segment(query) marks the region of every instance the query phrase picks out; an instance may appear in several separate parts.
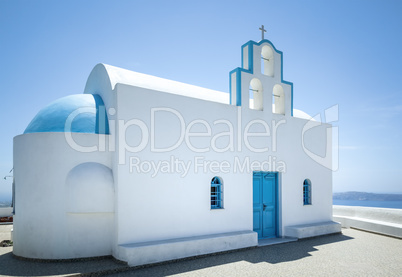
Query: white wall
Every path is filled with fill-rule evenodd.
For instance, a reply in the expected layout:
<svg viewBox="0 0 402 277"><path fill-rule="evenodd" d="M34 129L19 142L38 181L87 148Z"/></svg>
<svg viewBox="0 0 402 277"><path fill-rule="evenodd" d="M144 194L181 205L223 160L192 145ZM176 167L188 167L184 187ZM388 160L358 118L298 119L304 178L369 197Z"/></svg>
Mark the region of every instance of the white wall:
<svg viewBox="0 0 402 277"><path fill-rule="evenodd" d="M149 143L147 148L138 153L126 153L125 164L119 165L118 176L118 211L119 231L118 244L125 243L184 237L250 229L252 225L252 207L251 202L252 196L250 186L251 179L246 175L203 172L196 173L192 170L186 177L182 177L178 174L159 174L154 177L144 174L130 173L129 157L136 157L143 161L169 161L172 156L186 162L192 162L196 154L183 145L176 150L165 153L152 153ZM170 107L180 112L185 119L186 123L196 119L204 119L211 123L218 118L214 113L220 111L231 118L235 117L237 108L232 106L173 95L118 84L117 88L118 106L118 118L127 121L133 118L141 119L146 125L150 127L150 110L154 107ZM179 122L175 115L168 112L160 112L156 118L156 146L160 148L174 144L180 133ZM216 175L220 176L224 183L224 210L210 210L210 181ZM129 145L133 146L140 143L141 133L137 127L132 127L127 130L126 138ZM198 155L208 160L222 160L222 155L211 151ZM209 139L194 139L193 143L199 147L207 147ZM222 154L229 158L233 155ZM218 130L217 126L214 131Z"/></svg>
<svg viewBox="0 0 402 277"><path fill-rule="evenodd" d="M108 255L112 253L111 245L113 226L113 210L110 209L110 205L105 208L98 204L99 212L86 210L75 209L68 196L71 192L70 187L66 185L66 179L70 171L82 163L92 162L110 168L111 164L111 155L107 152L81 153L72 149L66 141L64 133L32 133L18 136L14 138L14 166L15 188L14 243L13 253L18 256L33 258L52 259L59 259ZM104 138L108 136L91 134L73 134L74 139L81 145L88 146L97 146L99 137ZM102 200L101 189L98 191L94 190L91 196L86 199L90 202ZM81 199L76 199L78 207Z"/></svg>
<svg viewBox="0 0 402 277"><path fill-rule="evenodd" d="M343 227L347 228L351 227L368 231L382 234L399 238L402 238L402 210L398 209L379 208L369 207L347 206L338 206L334 206L333 216L334 220L342 224Z"/></svg>
<svg viewBox="0 0 402 277"><path fill-rule="evenodd" d="M9 217L13 215L12 212L13 212L13 208L11 207L3 207L1 208L0 209L0 217Z"/></svg>
<svg viewBox="0 0 402 277"><path fill-rule="evenodd" d="M146 126L150 126L152 108L170 107L183 116L186 127L194 120L203 119L211 126L211 136L191 139L192 145L201 148L210 146L212 136L228 129L223 125L213 125L214 121L224 119L230 121L234 127L234 132L237 136L239 123L243 132L250 121L254 119L265 120L272 130L272 119L277 123L281 120L287 121L279 127L277 137L278 143L276 152L272 151L272 137L249 138L250 143L257 148L270 147L269 151L262 153L254 153L248 150L243 140L241 151L237 151L237 137L235 140L235 150L222 153L211 151L197 154L189 148L184 140L177 149L164 153L155 153L151 151L150 138L146 141L146 147L140 152L119 151L119 157L123 163L119 165L117 182L118 186L118 244L140 242L244 230L252 230L252 171L244 173L235 172L223 173L215 173L210 170L196 173L192 167L189 174L183 177L176 173L168 174L159 174L153 177L145 173L130 172L130 157L144 161L169 161L172 156L186 162L194 162L194 156L199 156L208 161L228 161L231 165L236 157L243 161L247 156L253 161L265 162L269 156L275 156L277 161L285 161L287 170L282 173L280 211L282 215L280 233L283 234L283 227L303 223L310 223L332 220L331 171L316 163L305 154L301 146L302 130L307 121L291 117L289 112L285 115L272 115L270 108L263 111L250 110L247 105L238 107L154 91L141 88L117 84L116 89L118 113L117 118L126 124L133 118L143 121ZM170 112L160 112L156 117L156 147L172 146L180 137L180 122L177 116ZM210 182L213 176L220 176L224 182L224 210L210 210ZM309 131L312 135L305 134L306 144L320 155L325 148L326 130L329 126L324 124ZM129 146L135 147L143 143L141 130L137 125L126 128L125 138ZM303 182L307 177L312 181L313 198L311 206L303 206ZM256 133L263 131L260 125L255 125L249 130ZM194 125L192 131L206 132L200 125ZM222 139L220 147L224 147L228 143ZM237 122L241 114L241 123Z"/></svg>

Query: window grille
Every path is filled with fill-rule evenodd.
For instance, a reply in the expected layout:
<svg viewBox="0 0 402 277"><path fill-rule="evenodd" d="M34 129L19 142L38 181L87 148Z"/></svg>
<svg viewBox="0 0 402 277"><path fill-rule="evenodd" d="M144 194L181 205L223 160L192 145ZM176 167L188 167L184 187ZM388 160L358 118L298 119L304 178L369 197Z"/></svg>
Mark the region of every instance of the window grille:
<svg viewBox="0 0 402 277"><path fill-rule="evenodd" d="M303 201L304 205L310 205L312 204L311 199L311 181L309 179L305 179L303 183Z"/></svg>
<svg viewBox="0 0 402 277"><path fill-rule="evenodd" d="M211 209L219 209L223 208L223 199L222 182L219 177L213 177L211 183Z"/></svg>

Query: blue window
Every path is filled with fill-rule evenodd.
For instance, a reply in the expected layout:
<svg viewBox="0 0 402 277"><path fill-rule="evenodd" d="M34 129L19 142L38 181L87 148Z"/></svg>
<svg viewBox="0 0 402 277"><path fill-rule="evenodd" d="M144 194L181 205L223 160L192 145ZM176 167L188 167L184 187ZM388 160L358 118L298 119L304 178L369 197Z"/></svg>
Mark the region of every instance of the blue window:
<svg viewBox="0 0 402 277"><path fill-rule="evenodd" d="M305 179L303 183L303 201L304 205L310 205L312 204L311 199L311 181L309 179Z"/></svg>
<svg viewBox="0 0 402 277"><path fill-rule="evenodd" d="M213 177L211 183L211 209L219 209L223 208L223 197L222 182L220 178L218 177Z"/></svg>

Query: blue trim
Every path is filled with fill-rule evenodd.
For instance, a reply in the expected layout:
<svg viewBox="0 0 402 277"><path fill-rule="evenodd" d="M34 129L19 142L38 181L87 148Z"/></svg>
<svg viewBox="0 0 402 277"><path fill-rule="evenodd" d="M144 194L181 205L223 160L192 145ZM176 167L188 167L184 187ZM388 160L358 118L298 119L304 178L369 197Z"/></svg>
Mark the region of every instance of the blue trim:
<svg viewBox="0 0 402 277"><path fill-rule="evenodd" d="M247 71L244 71L253 74L253 46L252 42L254 41L250 41L245 44L241 46L241 68ZM243 58L244 52L244 48L247 47L248 45L248 68L245 68L244 63L244 56Z"/></svg>
<svg viewBox="0 0 402 277"><path fill-rule="evenodd" d="M241 106L241 71L246 72L243 68L239 68L239 67L229 72L229 78L230 96L230 104L234 104L232 102L232 73L236 73L236 101L235 105L237 106Z"/></svg>
<svg viewBox="0 0 402 277"><path fill-rule="evenodd" d="M232 105L235 103L232 103L232 73L233 73L237 70L235 69L229 72L229 95L230 105ZM237 107L237 104L236 105Z"/></svg>
<svg viewBox="0 0 402 277"><path fill-rule="evenodd" d="M305 179L303 183L303 205L312 205L312 196L311 185L311 181L309 179Z"/></svg>
<svg viewBox="0 0 402 277"><path fill-rule="evenodd" d="M246 45L242 45L241 48L241 68L244 68L244 64L243 53L243 49L245 46Z"/></svg>
<svg viewBox="0 0 402 277"><path fill-rule="evenodd" d="M233 105L232 100L232 85L231 78L233 70L229 72L229 101L230 105Z"/></svg>
<svg viewBox="0 0 402 277"><path fill-rule="evenodd" d="M211 183L211 209L223 209L223 196L222 185L222 181L218 176L217 178L216 176L212 178ZM212 191L212 188L214 188L214 191Z"/></svg>
<svg viewBox="0 0 402 277"><path fill-rule="evenodd" d="M231 73L237 70L238 72L237 78L239 79L240 77L240 72L244 72L252 74L254 74L253 69L254 68L253 61L253 47L254 45L259 46L264 43L267 43L271 45L275 51L281 55L281 82L283 83L291 86L291 116L293 116L293 83L288 81L283 80L283 52L279 50L278 51L272 42L266 39L264 39L257 43L257 42L251 40L241 46L241 68L237 68L233 70L229 73L231 77ZM243 64L244 59L243 54L244 56L244 49L247 45L248 47L248 68L244 68L244 62ZM239 99L239 94L241 99L241 93L236 88L236 94L237 92L236 98ZM230 99L232 99L231 79L230 81ZM240 103L237 99L236 103L236 106L241 106L241 100L240 98ZM236 87L241 88L239 84L238 86ZM232 104L232 100L230 103Z"/></svg>

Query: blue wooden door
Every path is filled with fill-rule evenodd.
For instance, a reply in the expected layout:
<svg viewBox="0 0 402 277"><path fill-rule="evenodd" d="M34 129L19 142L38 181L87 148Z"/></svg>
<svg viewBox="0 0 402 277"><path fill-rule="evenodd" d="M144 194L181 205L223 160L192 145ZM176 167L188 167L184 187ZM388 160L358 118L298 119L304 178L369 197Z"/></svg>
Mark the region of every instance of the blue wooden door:
<svg viewBox="0 0 402 277"><path fill-rule="evenodd" d="M258 172L254 172L253 175L253 230L258 233L258 238L265 238L276 237L277 233L277 173Z"/></svg>

